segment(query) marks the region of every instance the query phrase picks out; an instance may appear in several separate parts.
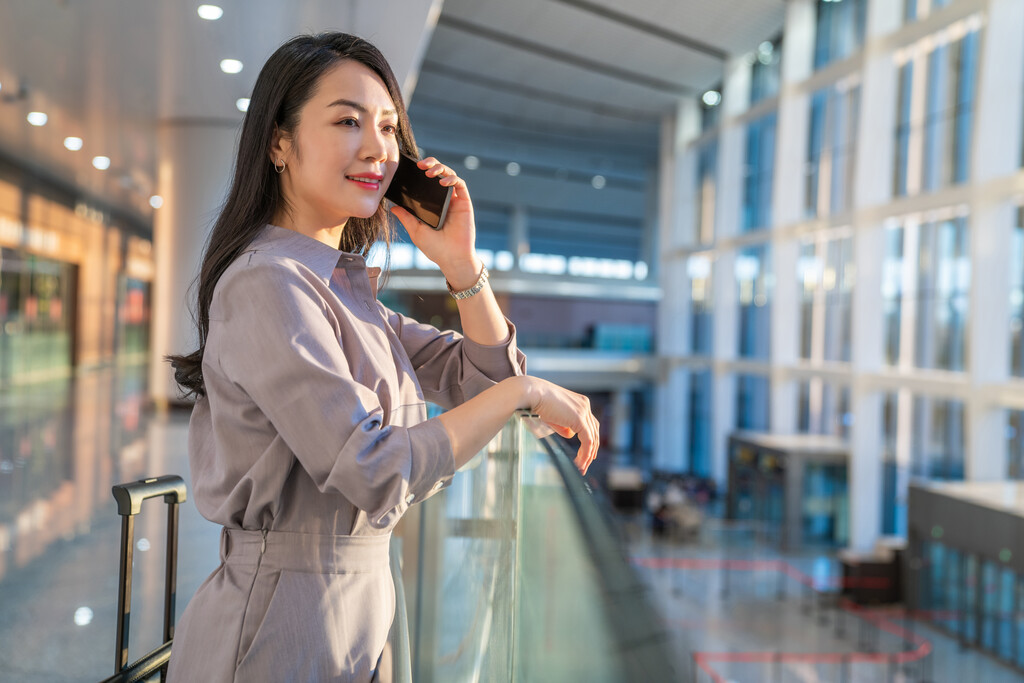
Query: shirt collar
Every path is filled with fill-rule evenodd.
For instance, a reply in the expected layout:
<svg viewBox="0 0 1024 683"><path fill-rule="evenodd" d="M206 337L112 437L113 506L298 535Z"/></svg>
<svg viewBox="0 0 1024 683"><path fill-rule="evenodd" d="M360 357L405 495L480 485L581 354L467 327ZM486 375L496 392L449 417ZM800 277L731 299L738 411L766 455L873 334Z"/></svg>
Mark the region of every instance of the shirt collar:
<svg viewBox="0 0 1024 683"><path fill-rule="evenodd" d="M274 225L268 224L252 243L250 248L270 251L298 261L308 267L323 279L329 280L336 268L351 267L365 267L365 259L360 255L342 251L313 238L293 230Z"/></svg>

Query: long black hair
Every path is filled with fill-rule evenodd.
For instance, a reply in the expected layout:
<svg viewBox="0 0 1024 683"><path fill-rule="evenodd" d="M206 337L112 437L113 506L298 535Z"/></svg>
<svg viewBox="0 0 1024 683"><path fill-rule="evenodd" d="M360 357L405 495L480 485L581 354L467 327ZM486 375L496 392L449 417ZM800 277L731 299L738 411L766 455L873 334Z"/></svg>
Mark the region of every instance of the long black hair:
<svg viewBox="0 0 1024 683"><path fill-rule="evenodd" d="M284 44L268 59L257 78L242 128L231 186L225 203L213 227L205 249L199 276L196 309L200 347L191 354L165 357L175 369L175 379L184 391L184 397L205 395L202 362L209 326L209 310L215 286L225 270L249 245L284 203L280 181L271 161L270 154L275 128L286 134L295 134L301 109L315 93L322 75L343 60L354 60L368 67L383 81L398 113L399 150L414 157L418 155L401 92L390 65L376 47L359 37L338 32L296 36ZM365 255L376 241L390 242L392 227L383 199L375 214L368 218L349 218L338 249Z"/></svg>

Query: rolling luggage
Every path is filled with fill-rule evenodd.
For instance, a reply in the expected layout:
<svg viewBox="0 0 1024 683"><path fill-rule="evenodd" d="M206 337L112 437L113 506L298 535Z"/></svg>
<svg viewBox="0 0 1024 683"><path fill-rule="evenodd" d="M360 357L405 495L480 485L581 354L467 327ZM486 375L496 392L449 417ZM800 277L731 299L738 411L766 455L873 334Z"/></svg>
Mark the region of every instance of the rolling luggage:
<svg viewBox="0 0 1024 683"><path fill-rule="evenodd" d="M101 683L134 683L164 680L172 646L175 614L178 522L179 505L186 501L186 487L182 478L174 474L112 486L112 493L117 502L118 514L122 516L117 624L115 638L116 646L114 675L106 679ZM128 644L131 607L132 567L134 544L134 516L140 512L142 501L162 495L168 507L163 644L133 663L128 664Z"/></svg>

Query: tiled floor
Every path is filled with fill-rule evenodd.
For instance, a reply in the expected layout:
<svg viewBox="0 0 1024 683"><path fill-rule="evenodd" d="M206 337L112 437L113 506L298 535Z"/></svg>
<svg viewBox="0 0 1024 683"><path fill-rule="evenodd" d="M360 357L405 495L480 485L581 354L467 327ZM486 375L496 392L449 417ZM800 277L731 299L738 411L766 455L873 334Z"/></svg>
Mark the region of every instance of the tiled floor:
<svg viewBox="0 0 1024 683"><path fill-rule="evenodd" d="M837 568L833 559L825 554L781 555L756 539L749 529L733 528L717 520L708 520L700 539L684 542L655 538L634 520L630 524L634 564L651 585L681 654L688 660L695 681L723 683L809 683L901 681L930 681L934 683L1010 683L1024 680L1022 675L990 657L973 650L961 650L953 640L919 622L903 620L902 612L895 608L859 609L851 605L838 609L831 599L822 600L808 587L834 585Z"/></svg>
<svg viewBox="0 0 1024 683"><path fill-rule="evenodd" d="M0 681L27 683L89 682L103 679L113 671L119 519L109 490L112 483L171 472L187 477L187 413L153 416L141 410L144 367L106 369L64 382L4 396L0 422ZM1024 678L985 655L960 649L954 641L918 624L905 624L897 613L857 615L812 607L800 576L824 582L836 569L828 556L781 556L752 541L748 533L709 523L700 542L669 542L651 537L637 524L631 549L638 569L654 588L681 653L691 662L693 653L702 653L703 668L694 668L695 680L743 683L910 681L1006 683ZM149 501L137 521L131 657L135 658L159 643L162 617L165 516L161 501ZM190 502L181 509L177 616L218 560L219 528L201 518ZM931 658L907 662L906 668L857 660L846 665L839 655L866 650L886 653L913 652L924 637L935 650ZM915 630L912 638L898 629Z"/></svg>

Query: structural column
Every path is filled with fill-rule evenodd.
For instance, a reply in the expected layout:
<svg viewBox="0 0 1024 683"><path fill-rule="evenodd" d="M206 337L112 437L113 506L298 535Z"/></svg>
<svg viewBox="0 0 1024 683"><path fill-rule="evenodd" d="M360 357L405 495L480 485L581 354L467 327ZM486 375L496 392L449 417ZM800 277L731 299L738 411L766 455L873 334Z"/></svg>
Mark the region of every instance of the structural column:
<svg viewBox="0 0 1024 683"><path fill-rule="evenodd" d="M177 121L161 124L158 133L158 192L164 199L164 207L155 213L154 248L156 274L154 291L150 375L151 396L158 405L180 402L181 398L170 365L163 360L168 354L179 355L191 353L199 347L196 325L193 321L197 289L190 289L199 272L202 254L208 235L227 190L233 158L237 124L229 121L222 123Z"/></svg>

